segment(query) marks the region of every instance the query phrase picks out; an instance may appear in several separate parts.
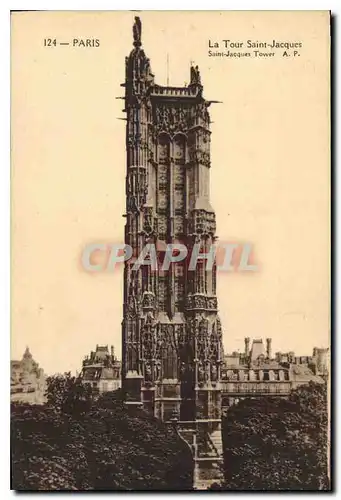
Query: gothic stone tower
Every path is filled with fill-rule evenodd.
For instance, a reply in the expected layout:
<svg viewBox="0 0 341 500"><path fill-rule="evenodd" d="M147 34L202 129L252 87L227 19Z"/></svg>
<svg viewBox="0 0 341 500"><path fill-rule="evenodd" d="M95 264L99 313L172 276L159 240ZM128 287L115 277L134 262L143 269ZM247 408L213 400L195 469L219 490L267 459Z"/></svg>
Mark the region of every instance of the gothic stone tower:
<svg viewBox="0 0 341 500"><path fill-rule="evenodd" d="M141 21L135 17L133 50L126 59L125 108L127 115L126 142L127 157L125 242L133 248L133 258L126 262L124 273L124 317L122 325L123 388L127 404L141 404L161 420L175 423L179 433L192 449L195 463L194 487L201 488L221 478L220 463L222 459L220 374L222 358L222 332L217 310L216 285L216 270L214 266L209 270L204 259L199 259L194 271L189 269L188 260L171 264L168 270L161 270L166 245L178 242L186 245L190 256L194 245L200 244L200 251L206 253L215 240L215 215L209 201L210 139L208 103L202 96L203 91L198 68L191 67L190 84L185 87L165 87L155 84L149 61L141 47ZM147 244L156 246L159 263L157 270L147 263L136 268L136 259Z"/></svg>

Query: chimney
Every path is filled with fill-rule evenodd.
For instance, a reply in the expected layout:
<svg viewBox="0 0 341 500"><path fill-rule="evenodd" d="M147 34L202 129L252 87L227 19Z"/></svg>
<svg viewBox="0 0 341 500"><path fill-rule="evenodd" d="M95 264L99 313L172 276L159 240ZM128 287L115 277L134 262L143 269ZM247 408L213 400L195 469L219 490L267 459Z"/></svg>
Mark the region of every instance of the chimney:
<svg viewBox="0 0 341 500"><path fill-rule="evenodd" d="M114 358L114 347L115 346L111 345L111 357Z"/></svg>
<svg viewBox="0 0 341 500"><path fill-rule="evenodd" d="M249 337L245 337L244 341L245 343L245 356L248 357L249 355L250 338Z"/></svg>
<svg viewBox="0 0 341 500"><path fill-rule="evenodd" d="M266 341L266 345L267 347L266 348L267 356L270 360L272 355L271 346L272 340L271 338L267 338Z"/></svg>

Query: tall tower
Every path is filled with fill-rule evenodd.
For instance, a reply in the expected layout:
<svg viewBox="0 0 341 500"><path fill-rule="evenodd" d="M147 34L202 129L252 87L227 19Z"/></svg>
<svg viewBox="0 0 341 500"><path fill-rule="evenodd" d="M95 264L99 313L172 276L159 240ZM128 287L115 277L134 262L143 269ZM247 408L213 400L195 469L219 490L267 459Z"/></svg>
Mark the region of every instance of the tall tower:
<svg viewBox="0 0 341 500"><path fill-rule="evenodd" d="M122 335L123 388L127 404L142 405L161 420L176 423L178 431L191 447L195 462L194 487L201 488L221 478L219 463L222 459L220 374L222 359L222 331L217 309L215 264L208 270L206 259L199 258L193 270L189 264L189 259L170 264L166 270L163 265L167 245L180 243L186 246L190 257L195 250L208 255L215 238L215 215L209 200L210 146L210 119L208 111L210 103L203 98L203 88L198 67L191 67L190 82L186 87L163 87L155 83L149 61L141 45L142 22L136 17L133 29L133 49L126 59L125 108L127 115L126 142L127 157L125 242L133 248L133 258L125 263ZM155 246L158 258L157 269L145 259L143 265L136 265L136 259L147 245Z"/></svg>

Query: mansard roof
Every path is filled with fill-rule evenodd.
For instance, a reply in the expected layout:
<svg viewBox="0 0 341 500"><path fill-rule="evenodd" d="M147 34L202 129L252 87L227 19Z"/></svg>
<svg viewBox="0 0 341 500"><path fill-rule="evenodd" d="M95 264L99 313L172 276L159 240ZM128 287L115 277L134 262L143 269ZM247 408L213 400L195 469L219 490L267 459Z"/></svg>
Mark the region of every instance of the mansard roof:
<svg viewBox="0 0 341 500"><path fill-rule="evenodd" d="M116 379L120 378L120 374L117 369L120 368L120 363L117 365L116 363L115 367L105 367L99 364L86 366L82 369L81 378L84 380L95 381L103 379L108 380Z"/></svg>

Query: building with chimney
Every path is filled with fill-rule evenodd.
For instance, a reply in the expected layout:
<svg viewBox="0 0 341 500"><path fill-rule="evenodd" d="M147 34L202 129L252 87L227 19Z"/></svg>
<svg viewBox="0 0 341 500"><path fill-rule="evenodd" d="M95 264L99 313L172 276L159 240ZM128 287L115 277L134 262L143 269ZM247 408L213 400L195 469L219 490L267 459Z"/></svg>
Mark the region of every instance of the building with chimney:
<svg viewBox="0 0 341 500"><path fill-rule="evenodd" d="M114 348L112 345L109 353L108 345L103 346L97 345L95 351L91 351L89 355L84 358L82 365L82 369L80 374L80 378L84 384L90 385L94 390L100 393L114 391L121 387L121 363L117 358L114 352Z"/></svg>
<svg viewBox="0 0 341 500"><path fill-rule="evenodd" d="M310 382L323 383L328 375L329 364L328 357L329 350L322 348L314 348L312 356L297 356L291 351L286 353L276 352L273 357L272 350L272 338L267 338L264 344L262 339L254 339L250 348L250 338L246 336L242 353L236 352L224 355L224 362L222 368L221 381L224 411L244 397L288 396L291 391L299 386Z"/></svg>

